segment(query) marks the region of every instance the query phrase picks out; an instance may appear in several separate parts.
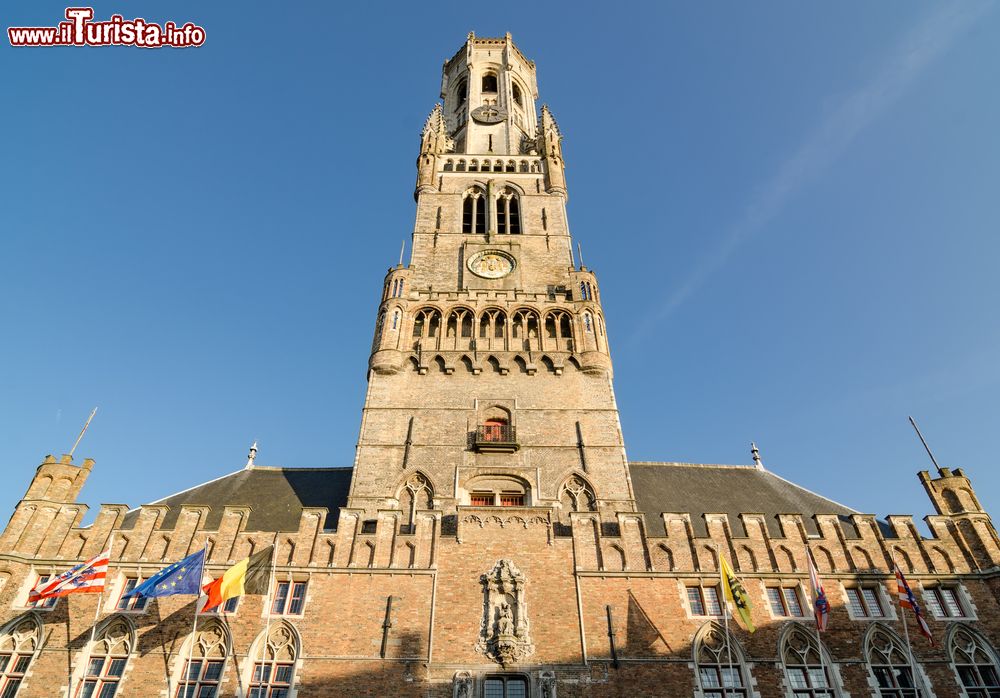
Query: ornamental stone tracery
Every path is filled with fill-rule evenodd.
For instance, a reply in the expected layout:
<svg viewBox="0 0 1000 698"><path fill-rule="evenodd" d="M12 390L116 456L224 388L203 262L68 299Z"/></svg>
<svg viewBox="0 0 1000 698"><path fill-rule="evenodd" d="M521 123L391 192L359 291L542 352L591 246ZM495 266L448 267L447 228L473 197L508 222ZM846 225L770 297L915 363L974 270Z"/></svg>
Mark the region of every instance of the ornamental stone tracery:
<svg viewBox="0 0 1000 698"><path fill-rule="evenodd" d="M483 586L484 606L479 639L475 648L477 652L492 658L503 666L518 662L533 654L535 649L530 636L527 606L525 599L525 576L510 559L500 559L488 573L481 576L480 582Z"/></svg>

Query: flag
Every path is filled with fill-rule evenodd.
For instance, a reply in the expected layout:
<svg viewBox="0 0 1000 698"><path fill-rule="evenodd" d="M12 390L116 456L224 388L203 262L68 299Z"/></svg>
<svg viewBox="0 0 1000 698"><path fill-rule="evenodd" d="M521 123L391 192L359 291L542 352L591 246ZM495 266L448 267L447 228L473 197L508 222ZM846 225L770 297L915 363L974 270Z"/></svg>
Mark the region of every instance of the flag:
<svg viewBox="0 0 1000 698"><path fill-rule="evenodd" d="M814 612L817 628L821 632L826 630L829 618L829 613L830 605L828 600L811 553L807 553L807 558L810 578L811 592L814 608Z"/></svg>
<svg viewBox="0 0 1000 698"><path fill-rule="evenodd" d="M61 597L75 593L100 593L104 591L106 577L109 564L110 551L106 550L83 563L43 583L42 587L30 589L28 601L32 603L49 598Z"/></svg>
<svg viewBox="0 0 1000 698"><path fill-rule="evenodd" d="M147 598L151 598L182 594L189 594L200 595L206 549L202 550L164 568L127 593L122 597L141 596Z"/></svg>
<svg viewBox="0 0 1000 698"><path fill-rule="evenodd" d="M273 552L273 545L268 547L242 560L224 572L222 576L202 588L208 595L208 599L201 612L206 612L216 607L231 598L247 594L266 595L268 591Z"/></svg>
<svg viewBox="0 0 1000 698"><path fill-rule="evenodd" d="M736 576L726 560L720 554L719 558L720 566L720 572L725 600L732 603L742 621L745 628L751 633L755 632L755 627L751 619L751 613L752 606L748 596L741 582Z"/></svg>
<svg viewBox="0 0 1000 698"><path fill-rule="evenodd" d="M899 604L902 608L908 608L912 609L917 620L920 631L930 642L933 647L934 640L930 629L924 617L921 609L905 578L898 565L894 563L895 573L897 584Z"/></svg>

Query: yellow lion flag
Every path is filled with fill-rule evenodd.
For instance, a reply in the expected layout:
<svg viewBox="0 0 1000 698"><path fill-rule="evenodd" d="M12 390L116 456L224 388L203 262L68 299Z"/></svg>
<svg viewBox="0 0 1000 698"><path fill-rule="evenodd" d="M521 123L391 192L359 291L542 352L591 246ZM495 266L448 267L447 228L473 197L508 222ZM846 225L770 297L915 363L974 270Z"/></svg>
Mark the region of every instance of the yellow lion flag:
<svg viewBox="0 0 1000 698"><path fill-rule="evenodd" d="M751 618L751 612L752 606L742 582L738 579L724 557L720 556L720 572L724 597L727 602L732 604L731 608L735 609L734 619L738 615L747 631L752 633L756 630Z"/></svg>

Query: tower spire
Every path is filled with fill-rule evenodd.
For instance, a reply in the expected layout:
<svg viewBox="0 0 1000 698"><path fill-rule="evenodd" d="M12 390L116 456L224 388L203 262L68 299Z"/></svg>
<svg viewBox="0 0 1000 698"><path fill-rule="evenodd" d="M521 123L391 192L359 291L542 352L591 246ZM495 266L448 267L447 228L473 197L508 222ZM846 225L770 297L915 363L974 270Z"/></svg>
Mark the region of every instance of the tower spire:
<svg viewBox="0 0 1000 698"><path fill-rule="evenodd" d="M256 439L251 446L248 455L248 459L247 463L245 467L250 468L254 466L254 462L258 451L258 445Z"/></svg>
<svg viewBox="0 0 1000 698"><path fill-rule="evenodd" d="M762 470L764 469L759 450L755 442L751 441L751 452L755 468Z"/></svg>

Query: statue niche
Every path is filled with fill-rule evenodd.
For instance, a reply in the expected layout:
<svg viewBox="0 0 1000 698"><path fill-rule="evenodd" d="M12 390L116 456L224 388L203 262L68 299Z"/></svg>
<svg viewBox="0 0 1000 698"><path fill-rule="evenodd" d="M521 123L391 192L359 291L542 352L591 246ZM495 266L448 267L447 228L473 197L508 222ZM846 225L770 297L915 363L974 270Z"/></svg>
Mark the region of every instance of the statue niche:
<svg viewBox="0 0 1000 698"><path fill-rule="evenodd" d="M525 593L525 577L510 559L500 559L491 571L480 578L484 594L484 608L479 640L476 646L477 651L494 659L503 666L516 663L533 654L534 648L530 636Z"/></svg>

